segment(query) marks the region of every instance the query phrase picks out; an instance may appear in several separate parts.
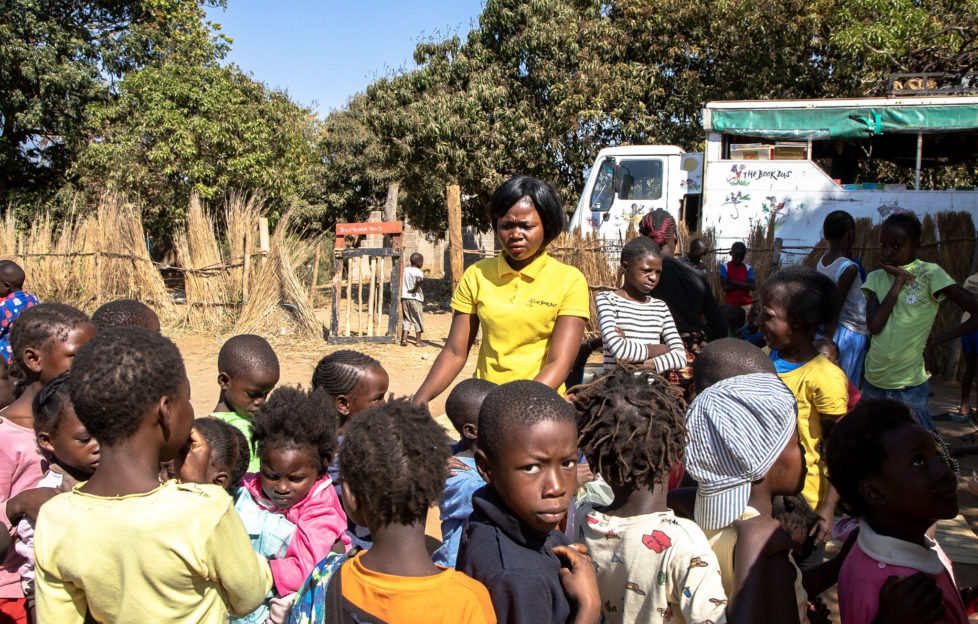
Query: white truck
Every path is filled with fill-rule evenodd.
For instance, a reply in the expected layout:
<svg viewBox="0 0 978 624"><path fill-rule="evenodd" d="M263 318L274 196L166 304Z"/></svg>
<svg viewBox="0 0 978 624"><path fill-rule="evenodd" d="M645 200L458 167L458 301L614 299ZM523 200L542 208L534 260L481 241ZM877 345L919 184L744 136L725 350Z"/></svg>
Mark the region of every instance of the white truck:
<svg viewBox="0 0 978 624"><path fill-rule="evenodd" d="M703 110L705 154L686 153L680 147L660 145L612 147L600 151L589 174L582 197L571 220L570 229L581 228L582 233L597 232L602 239L619 240L631 223L636 226L645 214L662 207L686 223L691 231L714 229L718 249L728 248L733 241L745 241L755 225L774 223L775 233L784 246L813 246L820 240L823 217L839 208L857 217L869 217L878 221L895 211L912 211L919 216L940 211L967 211L978 221L978 192L973 188L919 190L922 167L973 161L978 155L978 97L944 96L838 100L812 100L709 102ZM866 158L880 158L915 170L915 184L889 184L854 180L857 161Z"/></svg>

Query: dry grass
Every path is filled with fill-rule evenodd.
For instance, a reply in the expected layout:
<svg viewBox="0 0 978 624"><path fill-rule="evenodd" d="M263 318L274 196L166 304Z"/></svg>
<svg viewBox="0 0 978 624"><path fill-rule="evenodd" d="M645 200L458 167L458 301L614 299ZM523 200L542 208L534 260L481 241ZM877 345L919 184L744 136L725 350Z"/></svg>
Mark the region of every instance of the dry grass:
<svg viewBox="0 0 978 624"><path fill-rule="evenodd" d="M291 228L291 211L280 217L270 243L270 253L258 263L257 272L249 297L233 330L234 334L248 333L289 335L299 339L322 338L322 325L317 318L308 299L308 287L301 282L296 274L296 268L308 263L314 252L318 239L302 239Z"/></svg>

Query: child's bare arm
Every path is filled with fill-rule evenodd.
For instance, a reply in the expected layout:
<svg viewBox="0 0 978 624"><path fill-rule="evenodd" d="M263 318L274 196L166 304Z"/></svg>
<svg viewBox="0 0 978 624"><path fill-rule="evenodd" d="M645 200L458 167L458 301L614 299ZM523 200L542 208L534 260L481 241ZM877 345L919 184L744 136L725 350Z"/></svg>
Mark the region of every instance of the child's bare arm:
<svg viewBox="0 0 978 624"><path fill-rule="evenodd" d="M788 560L788 551L798 545L780 528L778 521L766 516L759 516L737 524L738 537L734 555L734 581L727 609L729 621L737 624L749 622L784 622L797 621L799 608L795 593L794 580L797 573Z"/></svg>
<svg viewBox="0 0 978 624"><path fill-rule="evenodd" d="M884 264L881 268L895 277L894 282L882 301L878 300L875 294L871 292L866 292L866 314L867 328L873 336L880 333L888 320L895 304L900 290L911 278L911 274L902 268Z"/></svg>
<svg viewBox="0 0 978 624"><path fill-rule="evenodd" d="M970 318L953 329L928 341L925 350L929 350L940 344L968 334L978 330L978 297L956 284L952 284L938 291L956 304L964 311L970 313Z"/></svg>
<svg viewBox="0 0 978 624"><path fill-rule="evenodd" d="M561 582L568 599L575 607L575 612L573 624L593 624L599 620L601 615L600 599L595 572L585 546L581 544L573 544L569 546L559 546L554 548L553 552L566 563L567 567L561 569L559 573Z"/></svg>

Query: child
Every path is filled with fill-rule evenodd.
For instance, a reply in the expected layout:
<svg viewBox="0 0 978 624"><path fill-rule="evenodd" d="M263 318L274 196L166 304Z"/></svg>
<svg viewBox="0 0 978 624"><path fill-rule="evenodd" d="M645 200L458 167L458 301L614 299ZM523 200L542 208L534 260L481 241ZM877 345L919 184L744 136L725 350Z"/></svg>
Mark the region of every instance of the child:
<svg viewBox="0 0 978 624"><path fill-rule="evenodd" d="M378 360L354 350L338 350L321 359L314 372L311 382L314 389L323 389L332 399L340 418L340 436L345 429L346 424L351 416L383 401L389 385L389 376Z"/></svg>
<svg viewBox="0 0 978 624"><path fill-rule="evenodd" d="M687 363L686 351L669 309L663 301L653 298L650 293L657 283L662 271L662 252L658 245L647 237L639 236L625 244L621 252L619 271L623 274L623 287L612 292L603 292L594 297L604 348L604 367L606 372L614 369L618 363L644 364L659 373L685 367Z"/></svg>
<svg viewBox="0 0 978 624"><path fill-rule="evenodd" d="M181 482L219 485L232 495L240 486L250 460L251 452L246 438L237 428L212 416L195 419L188 442L175 459L174 469Z"/></svg>
<svg viewBox="0 0 978 624"><path fill-rule="evenodd" d="M858 265L850 259L855 231L855 221L848 212L837 210L828 214L823 222L823 235L829 245L829 249L816 264L818 272L830 278L837 286L838 321L834 328L828 326L826 336L831 337L838 347L839 355L838 364L852 384L857 387L861 381L864 357L869 340L869 332L866 327L866 298L861 289L864 280L860 276Z"/></svg>
<svg viewBox="0 0 978 624"><path fill-rule="evenodd" d="M70 306L58 303L45 303L30 308L22 312L10 333L10 340L13 353L12 364L19 372L18 384L21 393L10 406L3 411L3 416L25 428L33 429L32 401L36 393L43 385L68 369L75 354L95 333L95 328L85 314Z"/></svg>
<svg viewBox="0 0 978 624"><path fill-rule="evenodd" d="M7 530L26 513L36 513L36 507L50 497L50 490L34 490L42 477L42 458L37 447L32 406L33 399L43 385L68 370L75 353L95 332L86 315L72 307L55 303L45 303L26 309L14 325L11 338L14 349L13 361L23 372L21 396L0 413L0 518ZM26 606L17 569L26 561L12 549L7 551L0 573L0 613L11 613L8 608L18 610L26 618Z"/></svg>
<svg viewBox="0 0 978 624"><path fill-rule="evenodd" d="M13 323L23 311L38 304L38 300L34 295L27 293L22 290L26 275L22 268L11 260L2 260L0 264L0 295L3 299L0 303L0 353L9 363L13 354L10 339L10 333Z"/></svg>
<svg viewBox="0 0 978 624"><path fill-rule="evenodd" d="M702 261L702 257L709 251L709 247L705 239L701 238L695 238L690 243L688 251L686 255L679 258L680 262L704 273L708 272L706 266Z"/></svg>
<svg viewBox="0 0 978 624"><path fill-rule="evenodd" d="M141 326L156 332L160 332L160 322L157 314L151 308L139 301L131 299L122 299L105 303L92 314L92 321L99 331L110 327L133 326Z"/></svg>
<svg viewBox="0 0 978 624"><path fill-rule="evenodd" d="M403 273L401 292L402 322L402 331L400 341L400 346L406 346L409 332L412 328L416 333L416 347L423 347L422 336L424 331L423 318L423 308L424 296L422 288L423 276L422 270L423 262L423 255L417 252L410 255L410 266L406 267Z"/></svg>
<svg viewBox="0 0 978 624"><path fill-rule="evenodd" d="M100 456L99 445L79 420L71 404L67 386L68 375L63 373L45 385L35 397L33 406L35 431L38 445L47 461L48 471L38 484L37 488L52 488L58 492L69 492L78 482L88 480L98 465ZM17 552L26 560L18 570L21 577L21 586L28 603L29 612L34 610L34 563L33 546L34 520L25 516L17 524L18 541L15 545Z"/></svg>
<svg viewBox="0 0 978 624"><path fill-rule="evenodd" d="M838 366L839 364L839 349L835 342L826 338L819 338L814 341L813 345L816 350L827 358L829 361ZM851 379L847 378L848 384L848 398L847 411L852 409L861 397L861 394L853 384Z"/></svg>
<svg viewBox="0 0 978 624"><path fill-rule="evenodd" d="M774 374L752 373L721 379L699 394L686 414L689 440L686 450L686 469L698 483L694 513L697 524L704 530L719 561L723 587L733 605L738 601L740 588L752 579L756 582L766 579L768 617L751 621L802 622L807 595L802 585L802 575L784 551L764 557L761 546L781 530L772 516L773 496L798 493L804 483L805 465L798 439L794 396Z"/></svg>
<svg viewBox="0 0 978 624"><path fill-rule="evenodd" d="M865 399L835 427L827 452L829 475L847 507L860 518L858 538L841 569L838 591L840 613L843 624L869 624L882 606L877 591L893 577L907 577L921 572L934 579L941 590L944 616L940 617L941 603L931 617L917 621L967 623L968 619L963 598L956 585L950 561L938 543L927 536L926 532L939 519L953 518L958 514L957 484L953 473L943 459L931 435L917 423L909 408L897 400Z"/></svg>
<svg viewBox="0 0 978 624"><path fill-rule="evenodd" d="M454 456L470 470L457 470L447 479L439 505L441 522L442 544L433 554L432 559L435 564L445 567L454 567L462 531L472 511L472 496L474 492L484 486L485 482L476 470L475 453L478 449L478 414L485 397L498 385L486 380L471 378L459 383L447 397L445 409L450 421L461 437Z"/></svg>
<svg viewBox="0 0 978 624"><path fill-rule="evenodd" d="M978 330L978 299L953 281L939 265L916 259L916 251L920 243L921 224L912 213L895 213L886 218L880 230L881 269L871 272L862 288L867 298L867 327L871 335L869 350L866 355L863 398L892 398L902 401L911 408L921 425L932 430L936 429L928 409L929 387L926 361L937 345ZM940 304L946 297L971 315L969 320L938 336L928 339Z"/></svg>
<svg viewBox="0 0 978 624"><path fill-rule="evenodd" d="M189 381L177 346L161 335L141 327L121 327L102 331L80 350L72 364L68 390L78 418L101 445L100 466L87 482L44 503L38 517L35 537L37 621L82 624L88 611L96 622L178 621L212 623L227 621L229 608L233 614L248 613L260 604L272 583L267 563L252 553L245 533L226 493L218 486L159 481L159 463L172 459L187 442L193 421Z"/></svg>
<svg viewBox="0 0 978 624"><path fill-rule="evenodd" d="M577 538L587 546L594 563L603 604L602 617L605 624L654 621L657 616L676 623L712 621L724 621L726 600L717 560L701 529L692 521L676 517L666 504L666 488L672 465L682 462L686 440L685 404L675 387L651 372L621 369L577 390L572 399L580 428L580 445L592 469L601 475L614 491L614 500L603 508L587 502L577 511Z"/></svg>
<svg viewBox="0 0 978 624"><path fill-rule="evenodd" d="M756 288L756 284L753 269L751 265L744 263L747 251L746 246L743 242L736 242L731 246L730 253L731 261L720 265L719 274L724 292L724 302L741 307L748 312L752 302L752 297L750 292Z"/></svg>
<svg viewBox="0 0 978 624"><path fill-rule="evenodd" d="M964 363L964 369L961 381L961 397L957 417L963 420L973 413L969 398L972 386L975 379L976 361L978 361L978 329L961 337L961 350ZM964 289L974 297L978 297L978 271L976 273L968 277L963 285ZM966 311L962 318L962 322L966 322L970 316ZM976 405L978 405L978 391L976 391Z"/></svg>
<svg viewBox="0 0 978 624"><path fill-rule="evenodd" d="M745 339L746 335L746 323L747 315L743 308L735 305L725 303L721 307L721 311L727 323L729 336L738 338Z"/></svg>
<svg viewBox="0 0 978 624"><path fill-rule="evenodd" d="M278 359L273 349L264 338L251 334L242 334L228 339L221 348L218 358L220 397L218 403L209 415L230 424L242 432L248 441L251 452L248 468L250 472L258 472L260 462L252 444L252 432L254 416L272 389L278 382L280 373Z"/></svg>
<svg viewBox="0 0 978 624"><path fill-rule="evenodd" d="M473 494L473 509L460 544L455 568L487 585L499 622L546 624L593 624L600 618L600 603L594 570L581 545L572 545L557 528L564 518L576 489L577 463L577 431L574 412L569 403L548 386L534 381L513 381L497 387L486 398L479 412L477 466L488 485Z"/></svg>
<svg viewBox="0 0 978 624"><path fill-rule="evenodd" d="M276 390L258 412L254 422L254 443L260 460L261 472L247 474L243 480L244 489L235 507L240 508L249 498L261 509L283 516L297 527L284 556L269 562L278 595L283 597L296 592L314 566L326 556L337 540L341 540L344 553L351 542L345 533L347 520L326 470L333 460L337 444L337 417L325 392L283 387Z"/></svg>
<svg viewBox="0 0 978 624"><path fill-rule="evenodd" d="M439 498L444 482L445 464L450 455L447 436L423 407L416 407L401 399L370 408L352 421L340 451L341 470L345 476L342 486L344 506L357 524L368 527L374 539L371 549L357 553L328 576L318 576L303 587L289 621L304 624L348 621L401 623L410 622L493 624L496 620L486 587L461 573L433 564L425 546L425 524L428 508Z"/></svg>
<svg viewBox="0 0 978 624"><path fill-rule="evenodd" d="M776 272L766 281L761 290L761 322L771 357L779 376L796 397L798 431L804 451L807 474L802 496L823 520L815 543L820 547L804 563L803 568L824 558L824 544L832 528L837 497L824 476L819 448L823 437L823 421L833 422L844 416L848 408L848 381L844 373L816 350L813 344L816 333L835 319L836 288L830 279L807 267L795 264Z"/></svg>

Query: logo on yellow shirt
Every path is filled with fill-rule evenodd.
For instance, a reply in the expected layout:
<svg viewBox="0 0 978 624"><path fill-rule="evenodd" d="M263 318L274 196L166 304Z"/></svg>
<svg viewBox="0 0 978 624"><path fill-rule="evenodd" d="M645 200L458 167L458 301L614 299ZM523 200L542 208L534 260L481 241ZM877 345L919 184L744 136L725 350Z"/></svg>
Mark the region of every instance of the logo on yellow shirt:
<svg viewBox="0 0 978 624"><path fill-rule="evenodd" d="M536 298L532 298L528 299L528 305L541 306L545 306L550 308L554 308L558 307L558 303L543 300Z"/></svg>

